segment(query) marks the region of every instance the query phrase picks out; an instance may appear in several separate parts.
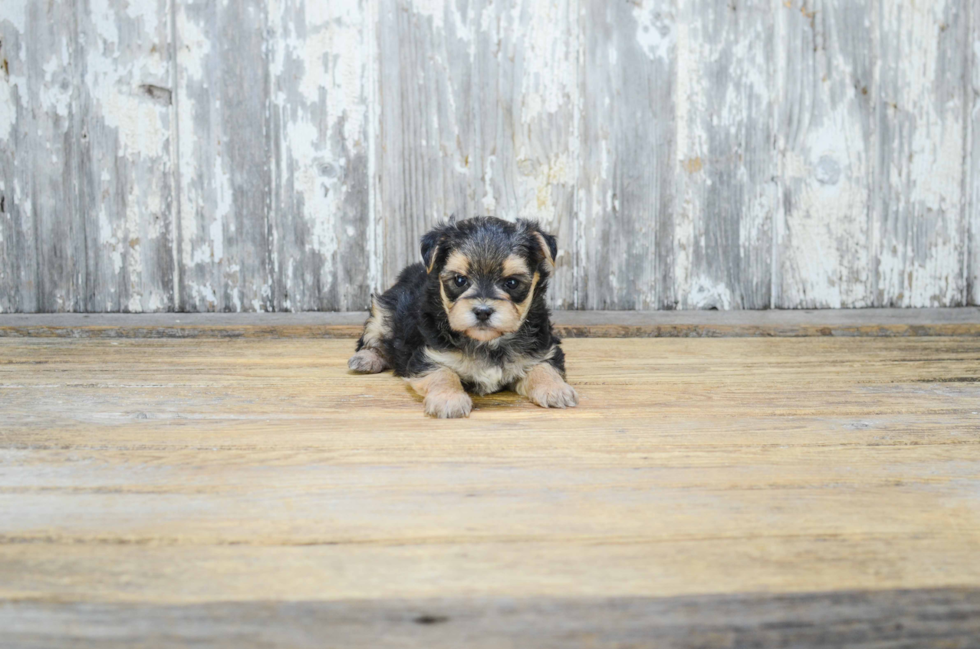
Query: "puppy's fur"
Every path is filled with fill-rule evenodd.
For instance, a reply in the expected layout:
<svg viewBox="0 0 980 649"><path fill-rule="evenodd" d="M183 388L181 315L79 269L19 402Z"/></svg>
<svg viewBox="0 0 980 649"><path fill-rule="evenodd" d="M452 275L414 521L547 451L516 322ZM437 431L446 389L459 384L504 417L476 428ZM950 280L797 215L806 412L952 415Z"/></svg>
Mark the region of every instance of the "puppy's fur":
<svg viewBox="0 0 980 649"><path fill-rule="evenodd" d="M564 356L559 340L552 332L545 296L557 252L556 240L531 221L508 222L492 217L478 217L458 222L451 220L426 234L421 241L422 261L404 269L393 287L374 300L371 313L348 367L357 372L374 373L392 368L396 375L404 377L424 399L425 414L440 418L468 416L473 406L467 390L483 395L510 388L541 406L563 408L577 405L577 392L565 382Z"/></svg>

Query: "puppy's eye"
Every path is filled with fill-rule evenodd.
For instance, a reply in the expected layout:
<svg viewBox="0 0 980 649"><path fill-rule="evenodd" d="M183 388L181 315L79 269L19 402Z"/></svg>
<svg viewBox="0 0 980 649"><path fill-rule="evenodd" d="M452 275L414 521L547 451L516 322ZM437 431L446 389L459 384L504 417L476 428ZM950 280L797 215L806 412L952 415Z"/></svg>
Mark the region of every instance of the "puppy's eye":
<svg viewBox="0 0 980 649"><path fill-rule="evenodd" d="M522 284L519 280L515 278L509 278L504 281L504 287L509 290L513 290L518 288Z"/></svg>
<svg viewBox="0 0 980 649"><path fill-rule="evenodd" d="M456 275L453 280L456 287L462 288L468 283L468 279L464 276Z"/></svg>

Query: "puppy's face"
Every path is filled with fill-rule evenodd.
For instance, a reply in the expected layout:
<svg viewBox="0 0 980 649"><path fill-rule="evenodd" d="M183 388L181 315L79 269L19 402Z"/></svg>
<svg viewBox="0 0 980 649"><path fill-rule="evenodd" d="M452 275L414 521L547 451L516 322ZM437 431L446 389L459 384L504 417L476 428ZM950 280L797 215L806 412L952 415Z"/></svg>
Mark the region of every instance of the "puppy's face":
<svg viewBox="0 0 980 649"><path fill-rule="evenodd" d="M438 280L440 300L451 328L478 342L489 342L518 330L524 321L536 293L543 290L554 263L554 238L541 232L535 224L523 221L514 224L488 217L479 217L437 228L423 239L423 255L430 277Z"/></svg>

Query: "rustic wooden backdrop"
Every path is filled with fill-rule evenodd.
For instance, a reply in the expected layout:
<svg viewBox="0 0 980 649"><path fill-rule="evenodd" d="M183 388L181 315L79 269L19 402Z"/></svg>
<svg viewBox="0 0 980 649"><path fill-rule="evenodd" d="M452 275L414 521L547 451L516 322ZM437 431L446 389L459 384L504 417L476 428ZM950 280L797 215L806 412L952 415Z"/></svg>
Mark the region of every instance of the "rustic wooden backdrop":
<svg viewBox="0 0 980 649"><path fill-rule="evenodd" d="M1 0L0 13L0 311L359 310L417 254L417 239L432 222L451 213L536 217L560 236L555 306L590 309L769 308L962 305L980 303L980 13L974 0L337 0Z"/></svg>

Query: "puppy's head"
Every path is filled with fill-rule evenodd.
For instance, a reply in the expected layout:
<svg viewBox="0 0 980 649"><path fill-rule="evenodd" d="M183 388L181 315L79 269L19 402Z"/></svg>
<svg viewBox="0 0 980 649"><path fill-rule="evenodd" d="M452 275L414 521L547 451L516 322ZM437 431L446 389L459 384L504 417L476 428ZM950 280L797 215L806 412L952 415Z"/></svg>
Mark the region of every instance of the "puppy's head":
<svg viewBox="0 0 980 649"><path fill-rule="evenodd" d="M429 276L430 286L437 286L440 305L445 312L451 329L479 342L489 342L518 330L527 316L536 296L543 296L553 269L557 248L555 237L543 232L535 222L522 220L512 223L491 217L477 217L466 220L439 225L421 239L421 254Z"/></svg>

